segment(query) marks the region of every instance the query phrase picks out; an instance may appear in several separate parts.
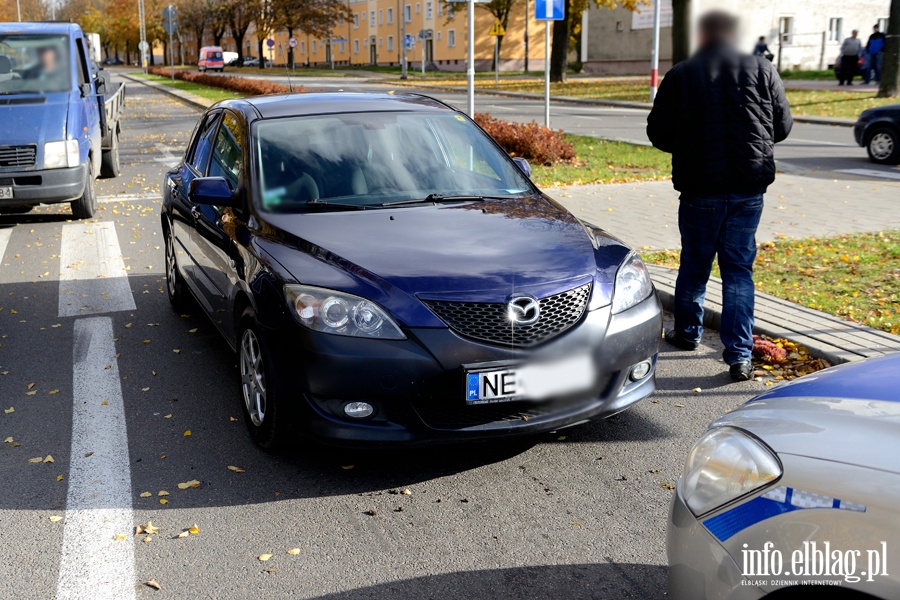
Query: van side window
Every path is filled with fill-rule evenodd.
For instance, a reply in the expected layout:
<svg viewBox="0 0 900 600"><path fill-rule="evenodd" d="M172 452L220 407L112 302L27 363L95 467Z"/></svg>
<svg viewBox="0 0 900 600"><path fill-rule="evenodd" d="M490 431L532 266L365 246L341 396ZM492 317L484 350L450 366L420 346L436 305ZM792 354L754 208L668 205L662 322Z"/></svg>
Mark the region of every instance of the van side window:
<svg viewBox="0 0 900 600"><path fill-rule="evenodd" d="M205 171L212 148L213 138L220 115L219 113L213 113L208 116L198 129L196 141L190 157L186 161L202 175Z"/></svg>

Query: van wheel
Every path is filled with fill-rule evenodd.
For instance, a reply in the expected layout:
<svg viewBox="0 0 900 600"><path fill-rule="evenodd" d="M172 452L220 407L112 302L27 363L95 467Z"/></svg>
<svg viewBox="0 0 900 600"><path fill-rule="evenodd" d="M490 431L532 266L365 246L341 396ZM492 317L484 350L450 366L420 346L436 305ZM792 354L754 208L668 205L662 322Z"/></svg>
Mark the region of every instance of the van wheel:
<svg viewBox="0 0 900 600"><path fill-rule="evenodd" d="M70 205L74 219L88 219L93 217L96 211L97 205L94 189L94 181L89 164L85 169L86 177L85 186L81 198L71 202Z"/></svg>
<svg viewBox="0 0 900 600"><path fill-rule="evenodd" d="M876 164L895 165L900 164L900 137L895 130L887 127L878 127L870 134L868 142L866 146L870 160Z"/></svg>
<svg viewBox="0 0 900 600"><path fill-rule="evenodd" d="M113 178L118 176L120 172L119 145L118 136L118 131L112 133L111 140L111 148L102 152L101 167L101 176L105 178Z"/></svg>

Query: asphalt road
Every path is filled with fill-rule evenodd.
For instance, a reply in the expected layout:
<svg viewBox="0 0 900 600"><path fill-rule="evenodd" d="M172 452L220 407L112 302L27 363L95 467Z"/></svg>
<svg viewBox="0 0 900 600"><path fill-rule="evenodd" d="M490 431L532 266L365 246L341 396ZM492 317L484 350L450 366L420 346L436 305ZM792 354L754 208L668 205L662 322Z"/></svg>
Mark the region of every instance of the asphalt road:
<svg viewBox="0 0 900 600"><path fill-rule="evenodd" d="M852 127L805 123L796 123L789 139L775 146L778 168L782 171L832 179L879 179L900 180L900 168L875 165L868 161L865 149L855 145ZM649 144L646 132L647 109L607 107L559 102L552 102L551 107L551 127L572 133L640 144ZM295 77L292 82L309 90L377 91L382 92L392 89L417 92L432 96L464 110L467 105L467 94L423 88L392 86L389 78L375 84L373 80L354 77ZM543 101L478 93L475 100L475 112L488 112L496 117L519 122L536 121L543 124L544 110ZM281 75L254 77L271 79L288 84L288 77ZM224 75L241 75L233 69Z"/></svg>
<svg viewBox="0 0 900 600"><path fill-rule="evenodd" d="M687 450L709 421L761 391L762 383L732 383L725 372L714 332L697 354L663 350L656 395L616 418L512 443L391 452L340 452L306 444L286 454L268 455L253 447L241 418L235 358L209 322L195 311L174 314L166 300L158 196L162 174L182 150L200 112L146 87L130 83L122 141L123 175L97 185L103 203L95 222L69 222L68 207L42 207L26 215L0 218L0 440L0 598L94 597L103 581L120 581L120 598L404 598L662 598L666 583L664 536L669 499ZM148 541L127 528L150 521L161 530ZM175 537L196 523L199 534ZM151 578L162 586L158 592L142 584ZM108 474L118 465L121 477L111 482ZM195 479L200 487L178 488Z"/></svg>

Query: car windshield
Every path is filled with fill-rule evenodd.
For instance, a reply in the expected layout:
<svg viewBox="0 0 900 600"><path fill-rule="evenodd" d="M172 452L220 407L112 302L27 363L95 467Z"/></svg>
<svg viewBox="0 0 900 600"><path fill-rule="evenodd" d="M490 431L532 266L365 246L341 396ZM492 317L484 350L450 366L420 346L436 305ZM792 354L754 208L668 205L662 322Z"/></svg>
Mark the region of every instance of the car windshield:
<svg viewBox="0 0 900 600"><path fill-rule="evenodd" d="M0 34L0 94L29 93L42 93L66 91L70 88L70 76L67 35L52 35Z"/></svg>
<svg viewBox="0 0 900 600"><path fill-rule="evenodd" d="M498 149L482 131L461 114L446 112L402 112L356 113L264 120L255 126L262 209L271 212L297 212L328 204L369 208L399 202L432 199L442 196L511 197L534 193L534 188L514 163Z"/></svg>

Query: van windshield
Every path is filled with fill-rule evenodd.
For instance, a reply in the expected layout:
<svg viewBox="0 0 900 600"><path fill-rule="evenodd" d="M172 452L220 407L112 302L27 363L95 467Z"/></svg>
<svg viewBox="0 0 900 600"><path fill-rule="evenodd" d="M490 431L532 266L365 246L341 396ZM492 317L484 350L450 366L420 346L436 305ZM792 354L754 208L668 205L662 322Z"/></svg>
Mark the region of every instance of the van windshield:
<svg viewBox="0 0 900 600"><path fill-rule="evenodd" d="M0 94L31 93L43 93L67 91L71 89L68 46L68 36L59 34L50 35L20 34L0 34Z"/></svg>

